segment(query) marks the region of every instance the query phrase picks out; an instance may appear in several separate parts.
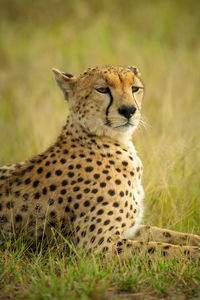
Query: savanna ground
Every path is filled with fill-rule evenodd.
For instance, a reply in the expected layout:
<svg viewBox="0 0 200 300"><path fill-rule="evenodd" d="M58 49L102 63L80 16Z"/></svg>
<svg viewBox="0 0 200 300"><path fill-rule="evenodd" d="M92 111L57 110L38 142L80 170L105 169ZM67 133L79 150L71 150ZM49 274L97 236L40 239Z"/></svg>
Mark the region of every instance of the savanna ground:
<svg viewBox="0 0 200 300"><path fill-rule="evenodd" d="M109 64L120 65L137 65L141 70L146 87L146 91L143 106L143 117L147 127L138 129L133 138L134 142L144 165L144 174L143 183L146 195L145 223L181 231L200 234L200 128L199 124L200 106L200 77L199 73L200 59L200 41L199 37L200 19L200 2L195 0L187 1L137 1L126 0L106 1L56 0L42 1L18 0L0 1L0 165L21 161L43 150L53 142L66 118L67 106L53 79L51 68L56 67L66 72L77 74L89 66ZM116 257L104 258L74 253L68 256L67 246L64 240L55 240L46 248L39 246L35 251L20 238L13 243L9 242L0 248L0 299L167 299L200 299L200 271L197 263L186 261L167 260L157 257L149 264L147 258L136 255L131 261L122 262Z"/></svg>

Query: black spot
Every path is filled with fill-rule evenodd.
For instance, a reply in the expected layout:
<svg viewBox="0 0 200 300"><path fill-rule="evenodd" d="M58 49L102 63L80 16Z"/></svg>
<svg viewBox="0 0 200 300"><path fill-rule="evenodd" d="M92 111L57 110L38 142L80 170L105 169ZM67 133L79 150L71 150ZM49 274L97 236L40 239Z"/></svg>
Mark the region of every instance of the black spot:
<svg viewBox="0 0 200 300"><path fill-rule="evenodd" d="M40 174L42 173L43 169L42 167L41 167L37 169L37 173Z"/></svg>
<svg viewBox="0 0 200 300"><path fill-rule="evenodd" d="M60 205L63 201L63 198L61 197L58 198L58 202Z"/></svg>
<svg viewBox="0 0 200 300"><path fill-rule="evenodd" d="M93 223L92 226L91 224L89 228L90 232L94 231L95 227L95 225Z"/></svg>
<svg viewBox="0 0 200 300"><path fill-rule="evenodd" d="M30 177L29 179L28 177L24 182L25 184L29 184L31 181Z"/></svg>
<svg viewBox="0 0 200 300"><path fill-rule="evenodd" d="M65 212L69 212L70 210L68 206L65 207Z"/></svg>
<svg viewBox="0 0 200 300"><path fill-rule="evenodd" d="M14 205L13 201L11 201L7 202L7 205L6 205L8 209L10 209L14 207Z"/></svg>
<svg viewBox="0 0 200 300"><path fill-rule="evenodd" d="M79 165L78 163L76 166L77 169L80 169L81 167L80 163Z"/></svg>
<svg viewBox="0 0 200 300"><path fill-rule="evenodd" d="M97 215L102 215L104 211L105 210L101 209L97 211Z"/></svg>
<svg viewBox="0 0 200 300"><path fill-rule="evenodd" d="M35 193L34 197L35 199L39 199L41 196L42 195L38 192L36 193Z"/></svg>
<svg viewBox="0 0 200 300"><path fill-rule="evenodd" d="M74 204L74 209L78 209L79 208L79 204L77 203Z"/></svg>
<svg viewBox="0 0 200 300"><path fill-rule="evenodd" d="M8 222L8 220L6 216L4 215L2 216L0 216L0 223L4 223Z"/></svg>
<svg viewBox="0 0 200 300"><path fill-rule="evenodd" d="M67 163L66 162L66 159L63 159L63 158L59 161L63 164Z"/></svg>
<svg viewBox="0 0 200 300"><path fill-rule="evenodd" d="M46 195L47 193L47 188L45 186L42 191L43 195Z"/></svg>
<svg viewBox="0 0 200 300"><path fill-rule="evenodd" d="M68 172L68 175L71 179L74 175L74 173L72 172Z"/></svg>
<svg viewBox="0 0 200 300"><path fill-rule="evenodd" d="M51 172L47 172L45 177L48 178L51 176Z"/></svg>
<svg viewBox="0 0 200 300"><path fill-rule="evenodd" d="M78 232L80 230L80 226L77 226L76 228L76 232Z"/></svg>
<svg viewBox="0 0 200 300"><path fill-rule="evenodd" d="M92 159L91 158L87 158L86 161L88 162L92 162Z"/></svg>
<svg viewBox="0 0 200 300"><path fill-rule="evenodd" d="M93 189L90 191L94 194L96 194L98 191L98 189Z"/></svg>
<svg viewBox="0 0 200 300"><path fill-rule="evenodd" d="M81 199L82 198L82 194L78 194L76 197L77 199Z"/></svg>
<svg viewBox="0 0 200 300"><path fill-rule="evenodd" d="M83 178L79 177L77 180L77 182L82 182L83 180Z"/></svg>
<svg viewBox="0 0 200 300"><path fill-rule="evenodd" d="M122 191L120 191L119 195L121 196L119 197L124 197L124 192Z"/></svg>
<svg viewBox="0 0 200 300"><path fill-rule="evenodd" d="M62 174L62 171L60 170L56 170L55 173L58 177L59 176Z"/></svg>
<svg viewBox="0 0 200 300"><path fill-rule="evenodd" d="M103 170L102 173L104 174L108 174L110 172L107 170Z"/></svg>
<svg viewBox="0 0 200 300"><path fill-rule="evenodd" d="M115 195L115 191L113 190L108 190L108 194L112 196Z"/></svg>
<svg viewBox="0 0 200 300"><path fill-rule="evenodd" d="M114 202L113 205L113 207L118 207L119 205L119 203L118 202Z"/></svg>
<svg viewBox="0 0 200 300"><path fill-rule="evenodd" d="M95 243L94 242L96 238L97 237L93 236L92 237L90 241L91 243Z"/></svg>
<svg viewBox="0 0 200 300"><path fill-rule="evenodd" d="M56 186L52 184L51 186L50 184L50 191L55 191L56 190Z"/></svg>
<svg viewBox="0 0 200 300"><path fill-rule="evenodd" d="M22 220L22 216L20 215L16 215L15 218L16 223L17 222L21 222Z"/></svg>
<svg viewBox="0 0 200 300"><path fill-rule="evenodd" d="M166 237L171 237L171 234L168 232L163 232L163 236Z"/></svg>
<svg viewBox="0 0 200 300"><path fill-rule="evenodd" d="M148 253L153 254L155 252L155 248L153 247L149 248L148 249Z"/></svg>
<svg viewBox="0 0 200 300"><path fill-rule="evenodd" d="M103 231L102 228L99 228L97 232L97 234L103 233L101 232Z"/></svg>
<svg viewBox="0 0 200 300"><path fill-rule="evenodd" d="M37 187L39 184L39 180L35 180L33 183L33 187Z"/></svg>
<svg viewBox="0 0 200 300"><path fill-rule="evenodd" d="M91 206L90 212L94 211L96 207L94 205L92 208Z"/></svg>
<svg viewBox="0 0 200 300"><path fill-rule="evenodd" d="M95 162L98 164L96 165L100 165L98 166L102 165L102 162L100 161Z"/></svg>
<svg viewBox="0 0 200 300"><path fill-rule="evenodd" d="M53 210L51 213L50 211L50 217L55 218L56 214Z"/></svg>
<svg viewBox="0 0 200 300"><path fill-rule="evenodd" d="M87 207L91 204L90 203L89 201L85 201L84 204L85 207Z"/></svg>
<svg viewBox="0 0 200 300"><path fill-rule="evenodd" d="M102 196L98 196L100 197L97 197L97 202L99 203L103 201L103 197Z"/></svg>
<svg viewBox="0 0 200 300"><path fill-rule="evenodd" d="M117 217L116 220L117 221L121 221L123 219L121 217Z"/></svg>
<svg viewBox="0 0 200 300"><path fill-rule="evenodd" d="M190 255L190 250L184 250L184 255Z"/></svg>
<svg viewBox="0 0 200 300"><path fill-rule="evenodd" d="M68 203L71 203L72 201L72 197L70 195L67 199Z"/></svg>
<svg viewBox="0 0 200 300"><path fill-rule="evenodd" d="M116 181L115 179L115 183L118 185L122 184L121 183L121 180L117 179Z"/></svg>
<svg viewBox="0 0 200 300"><path fill-rule="evenodd" d="M170 246L164 246L164 247L162 248L166 250L170 248Z"/></svg>
<svg viewBox="0 0 200 300"><path fill-rule="evenodd" d="M103 237L99 240L98 244L101 245L104 241L104 237Z"/></svg>
<svg viewBox="0 0 200 300"><path fill-rule="evenodd" d="M74 165L69 165L68 168L70 170L74 169Z"/></svg>
<svg viewBox="0 0 200 300"><path fill-rule="evenodd" d="M86 184L90 184L92 182L89 180L87 180L83 183Z"/></svg>
<svg viewBox="0 0 200 300"><path fill-rule="evenodd" d="M122 161L122 165L125 166L129 165L128 164L128 162L126 161Z"/></svg>
<svg viewBox="0 0 200 300"><path fill-rule="evenodd" d="M85 188L83 191L85 192L83 193L89 193L90 191L90 189L89 188Z"/></svg>
<svg viewBox="0 0 200 300"><path fill-rule="evenodd" d="M108 225L110 222L110 220L106 220L104 223L104 225Z"/></svg>
<svg viewBox="0 0 200 300"><path fill-rule="evenodd" d="M82 231L81 234L82 237L85 237L86 235L86 231Z"/></svg>
<svg viewBox="0 0 200 300"><path fill-rule="evenodd" d="M69 183L68 182L67 180L63 180L61 184L63 185L61 186L65 186Z"/></svg>
<svg viewBox="0 0 200 300"><path fill-rule="evenodd" d="M93 175L95 179L98 179L100 176L101 175L97 173Z"/></svg>
<svg viewBox="0 0 200 300"><path fill-rule="evenodd" d="M66 194L66 190L64 189L63 189L59 192L63 195Z"/></svg>
<svg viewBox="0 0 200 300"><path fill-rule="evenodd" d="M109 211L108 214L109 215L113 215L113 211Z"/></svg>
<svg viewBox="0 0 200 300"><path fill-rule="evenodd" d="M73 188L74 193L75 192L76 192L80 190L80 187L76 186Z"/></svg>
<svg viewBox="0 0 200 300"><path fill-rule="evenodd" d="M106 183L105 182L101 182L100 185L100 187L104 188L106 185Z"/></svg>
<svg viewBox="0 0 200 300"><path fill-rule="evenodd" d="M86 167L85 170L86 172L90 172L93 171L93 167Z"/></svg>
<svg viewBox="0 0 200 300"><path fill-rule="evenodd" d="M120 154L119 155L123 153L120 151L116 151L116 154Z"/></svg>

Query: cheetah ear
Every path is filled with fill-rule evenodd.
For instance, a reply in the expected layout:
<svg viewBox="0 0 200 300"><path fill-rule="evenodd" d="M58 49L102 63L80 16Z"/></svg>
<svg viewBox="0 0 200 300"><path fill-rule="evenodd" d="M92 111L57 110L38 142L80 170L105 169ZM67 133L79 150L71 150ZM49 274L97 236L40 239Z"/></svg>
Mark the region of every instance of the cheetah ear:
<svg viewBox="0 0 200 300"><path fill-rule="evenodd" d="M76 80L76 77L71 74L66 73L62 72L57 69L53 68L52 70L54 74L56 81L58 85L61 89L64 95L64 98L68 100L73 94L74 92L74 88Z"/></svg>
<svg viewBox="0 0 200 300"><path fill-rule="evenodd" d="M136 75L140 77L141 75L141 74L138 68L134 66L128 66L127 68L130 70Z"/></svg>

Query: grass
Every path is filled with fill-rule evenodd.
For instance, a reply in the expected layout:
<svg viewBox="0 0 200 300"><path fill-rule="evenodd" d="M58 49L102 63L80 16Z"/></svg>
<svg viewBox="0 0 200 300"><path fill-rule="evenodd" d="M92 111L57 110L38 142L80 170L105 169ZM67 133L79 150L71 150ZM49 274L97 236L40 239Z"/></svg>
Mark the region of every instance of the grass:
<svg viewBox="0 0 200 300"><path fill-rule="evenodd" d="M164 260L158 257L154 258L151 263L147 258L136 255L130 260L123 262L117 257L110 255L105 258L98 256L91 255L87 256L82 253L69 253L68 247L63 243L59 243L59 246L50 246L45 249L38 247L36 250L32 251L25 242L19 240L12 244L4 245L4 250L1 254L1 285L4 286L3 290L4 300L6 296L12 298L14 294L16 299L103 299L158 299L162 297L169 299L169 297L178 295L189 298L200 296L199 288L200 276L198 263L191 264L191 261Z"/></svg>
<svg viewBox="0 0 200 300"><path fill-rule="evenodd" d="M132 138L144 165L144 174L143 183L146 195L145 223L182 231L200 234L200 161L199 120L200 102L199 67L200 60L199 51L200 1L149 1L98 1L62 0L36 1L11 1L1 1L0 22L0 148L0 165L23 160L43 150L53 142L65 120L67 113L67 107L51 75L51 68L56 67L66 72L77 74L89 66L109 64L122 65L137 65L142 73L146 88L143 109L143 117L147 123L146 128L140 128ZM1 247L0 298L31 299L175 299L200 297L200 275L198 266L189 262L165 261L159 258L149 265L147 259L137 256L123 265L117 258L113 257L104 260L100 257L90 256L86 257L82 254L72 254L68 256L64 245L51 245L46 249L31 250L26 243L19 239L13 244L8 243Z"/></svg>

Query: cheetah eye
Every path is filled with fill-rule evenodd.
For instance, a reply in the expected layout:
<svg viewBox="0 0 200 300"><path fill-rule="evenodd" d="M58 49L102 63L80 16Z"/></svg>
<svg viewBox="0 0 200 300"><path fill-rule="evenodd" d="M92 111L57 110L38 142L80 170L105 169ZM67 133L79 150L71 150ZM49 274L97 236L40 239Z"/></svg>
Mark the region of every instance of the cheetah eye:
<svg viewBox="0 0 200 300"><path fill-rule="evenodd" d="M132 93L133 93L137 92L140 88L141 87L132 86Z"/></svg>
<svg viewBox="0 0 200 300"><path fill-rule="evenodd" d="M102 88L96 88L96 89L99 93L103 93L104 94L109 93L109 88L105 87L100 87Z"/></svg>

